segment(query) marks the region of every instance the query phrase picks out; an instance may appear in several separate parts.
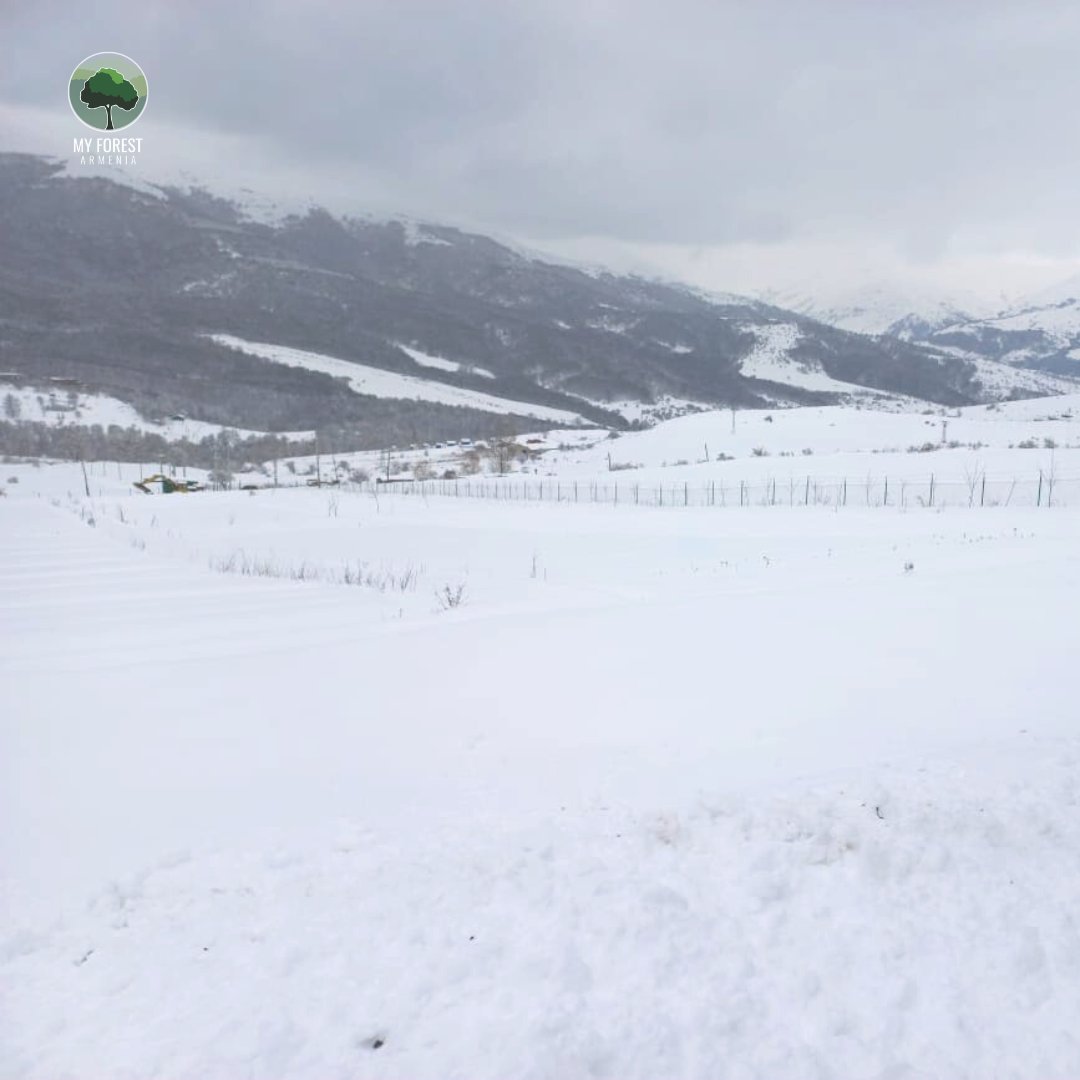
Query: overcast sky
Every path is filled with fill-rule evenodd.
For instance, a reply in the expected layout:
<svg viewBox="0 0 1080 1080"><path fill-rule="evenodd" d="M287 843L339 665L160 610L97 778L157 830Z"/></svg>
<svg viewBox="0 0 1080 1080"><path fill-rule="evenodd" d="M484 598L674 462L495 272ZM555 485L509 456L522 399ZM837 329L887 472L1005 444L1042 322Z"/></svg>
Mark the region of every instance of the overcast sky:
<svg viewBox="0 0 1080 1080"><path fill-rule="evenodd" d="M148 74L147 112L130 133L146 140L137 171L150 179L182 167L194 176L355 210L394 211L471 226L586 260L659 271L721 289L830 288L880 277L984 294L1035 287L1080 268L1080 3L1030 0L1026 4L971 0L813 0L778 2L499 0L207 3L191 0L13 4L0 0L6 78L0 86L0 146L70 156L72 135L85 134L66 104L66 82L74 66L91 52L113 50L133 56Z"/></svg>

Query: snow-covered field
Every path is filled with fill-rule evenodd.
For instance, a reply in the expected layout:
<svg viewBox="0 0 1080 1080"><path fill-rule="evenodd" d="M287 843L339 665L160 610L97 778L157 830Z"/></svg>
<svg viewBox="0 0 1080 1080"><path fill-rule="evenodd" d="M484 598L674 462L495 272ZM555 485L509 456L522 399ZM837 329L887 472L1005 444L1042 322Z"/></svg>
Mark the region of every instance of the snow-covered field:
<svg viewBox="0 0 1080 1080"><path fill-rule="evenodd" d="M880 409L846 406L771 410L701 412L664 422L644 431L615 435L603 429L559 429L520 436L517 441L538 454L501 486L498 495L505 497L508 483L517 497L536 497L541 485L546 499L568 494L578 481L580 497L612 502L617 484L624 500L636 487L643 502L672 501L722 505L738 504L741 484L748 502L803 502L836 501L837 492L846 490L849 504L857 498L866 504L926 501L933 481L935 505L975 503L1021 505L1047 501L1080 507L1080 394L957 409ZM462 471L470 447L444 446L394 450L388 467L384 451L365 451L321 460L326 477L336 461L376 476L410 477L418 465L437 478L454 471L474 493L482 482L493 497L496 485ZM290 458L299 475L315 469L314 457Z"/></svg>
<svg viewBox="0 0 1080 1080"><path fill-rule="evenodd" d="M1080 738L1075 630L1080 587L1080 508L746 507L738 511L408 497L337 488L133 495L131 466L90 464L86 490L78 465L0 465L0 686L0 859L5 867L0 952L0 1076L25 1078L466 1077L1058 1078L1080 1076ZM599 476L610 448L660 475L777 464L782 448L813 445L813 466L830 475L943 419L847 409L757 415L685 417L652 430L543 454L538 468ZM1057 400L950 418L949 437L987 443L983 449L894 454L896 462L979 453L1017 471L1047 451L1015 448L1033 430L1075 444L1076 404ZM689 448L707 436L735 460L699 464Z"/></svg>

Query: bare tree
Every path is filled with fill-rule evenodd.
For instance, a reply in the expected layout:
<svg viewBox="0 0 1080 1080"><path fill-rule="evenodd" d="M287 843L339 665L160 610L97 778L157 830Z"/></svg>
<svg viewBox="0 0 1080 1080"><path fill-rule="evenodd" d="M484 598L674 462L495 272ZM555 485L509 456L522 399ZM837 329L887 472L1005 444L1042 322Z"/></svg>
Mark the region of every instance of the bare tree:
<svg viewBox="0 0 1080 1080"><path fill-rule="evenodd" d="M969 499L968 506L973 507L976 495L980 482L985 474L985 470L981 468L977 460L972 467L965 467L965 482L967 487Z"/></svg>

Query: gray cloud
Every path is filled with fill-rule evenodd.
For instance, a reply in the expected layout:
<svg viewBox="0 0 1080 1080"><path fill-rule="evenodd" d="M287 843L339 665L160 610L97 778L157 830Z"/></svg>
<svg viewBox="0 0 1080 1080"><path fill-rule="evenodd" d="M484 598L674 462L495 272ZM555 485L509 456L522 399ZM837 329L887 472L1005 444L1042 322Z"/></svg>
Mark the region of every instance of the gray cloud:
<svg viewBox="0 0 1080 1080"><path fill-rule="evenodd" d="M551 240L594 237L620 244L723 248L732 244L890 247L912 265L929 265L956 255L1019 253L1055 259L1080 258L1080 141L1074 136L1080 96L1080 5L1045 0L1037 5L950 0L819 0L743 3L538 0L528 5L493 0L236 4L146 2L137 7L103 0L87 12L56 2L4 17L12 79L3 92L8 107L64 109L62 83L73 62L98 49L117 49L139 58L151 78L152 100L141 134L152 136L155 124L236 144L238 156L252 144L313 196L346 190L417 214L481 224L501 232Z"/></svg>

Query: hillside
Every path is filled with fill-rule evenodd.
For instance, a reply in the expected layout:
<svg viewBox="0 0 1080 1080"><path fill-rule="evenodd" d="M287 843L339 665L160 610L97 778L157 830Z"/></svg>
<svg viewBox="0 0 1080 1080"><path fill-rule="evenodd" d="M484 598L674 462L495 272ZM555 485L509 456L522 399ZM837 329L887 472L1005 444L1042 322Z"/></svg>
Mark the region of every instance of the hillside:
<svg viewBox="0 0 1080 1080"><path fill-rule="evenodd" d="M72 177L42 157L0 155L5 198L0 211L0 241L7 256L0 270L0 368L33 382L56 377L77 379L81 390L126 402L150 419L181 413L202 422L262 431L340 428L382 443L469 434L499 425L519 430L541 419L619 427L708 406L731 404L746 408L829 403L860 396L903 395L956 406L985 396L973 363L896 340L871 340L749 298L706 296L676 285L557 265L457 229L409 222L342 219L316 208L294 216L256 219L243 206L203 191L128 187L101 177ZM394 374L364 383L340 377L342 363ZM279 357L291 350L322 358L316 363L274 362L266 350ZM228 346L228 338L263 348Z"/></svg>

